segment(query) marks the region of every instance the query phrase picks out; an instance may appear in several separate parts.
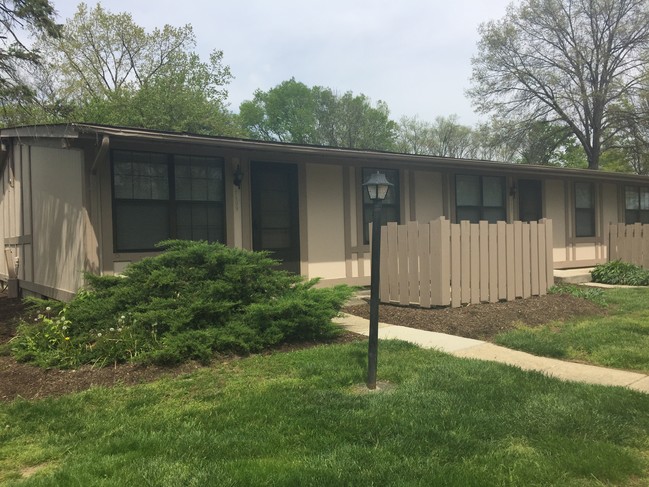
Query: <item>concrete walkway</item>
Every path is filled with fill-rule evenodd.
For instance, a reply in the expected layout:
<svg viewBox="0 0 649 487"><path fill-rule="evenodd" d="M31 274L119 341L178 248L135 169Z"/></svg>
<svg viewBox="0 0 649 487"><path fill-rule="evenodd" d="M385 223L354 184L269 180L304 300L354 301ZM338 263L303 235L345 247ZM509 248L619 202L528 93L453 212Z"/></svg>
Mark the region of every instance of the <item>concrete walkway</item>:
<svg viewBox="0 0 649 487"><path fill-rule="evenodd" d="M458 357L494 361L516 366L524 370L534 370L564 380L611 386L622 386L649 394L649 376L641 373L625 371L541 357L495 345L483 341L389 324L379 323L379 339L397 339L409 342L424 348L436 349ZM346 314L335 320L349 331L364 335L369 335L369 320L352 315Z"/></svg>

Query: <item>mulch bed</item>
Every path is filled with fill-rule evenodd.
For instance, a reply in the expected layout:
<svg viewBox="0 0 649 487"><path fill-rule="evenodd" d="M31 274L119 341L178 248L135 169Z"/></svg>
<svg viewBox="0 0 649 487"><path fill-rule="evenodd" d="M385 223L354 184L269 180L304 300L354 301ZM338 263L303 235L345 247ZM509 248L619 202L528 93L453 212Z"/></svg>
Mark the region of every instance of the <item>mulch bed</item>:
<svg viewBox="0 0 649 487"><path fill-rule="evenodd" d="M122 364L100 368L94 368L90 366L83 366L73 370L45 369L30 365L16 362L11 356L0 356L0 401L10 401L17 398L30 399L38 399L53 396L59 396L88 389L95 386L108 387L116 385L131 385L153 381L165 377L175 377L193 372L206 366L193 362L171 367L148 366L129 364ZM0 344L6 343L14 336L18 320L26 311L19 299L9 299L4 295L0 295ZM266 353L279 353L322 345L322 342L298 342L300 343L285 344ZM328 343L343 343L353 341L365 340L367 338L345 331L342 335ZM222 362L228 362L241 358L234 356L223 357Z"/></svg>
<svg viewBox="0 0 649 487"><path fill-rule="evenodd" d="M606 310L591 301L564 294L552 294L507 302L487 303L456 308L439 308L425 309L392 305L379 305L379 321L386 323L488 341L498 334L515 328L521 324L529 326L536 326L553 321L560 321L583 316L606 315ZM343 311L369 319L369 304L346 307Z"/></svg>
<svg viewBox="0 0 649 487"><path fill-rule="evenodd" d="M568 295L549 295L522 300L469 306L458 308L424 309L386 305L380 305L380 321L388 323L484 340L489 340L498 333L514 328L521 323L531 326L539 325L550 321L590 315L601 315L607 313L604 309L589 301ZM9 401L17 398L34 399L62 395L87 389L94 386L129 385L152 381L165 377L173 377L189 373L203 367L196 363L189 363L174 367L162 367L125 364L101 368L86 366L73 370L45 369L16 362L11 356L0 356L0 401ZM20 301L0 295L0 344L6 343L14 336L18 319L25 313L24 307ZM268 353L283 352L320 345L320 341L285 345ZM369 318L369 304L345 307L344 312ZM330 343L341 343L367 339L361 336L346 332L342 336ZM239 357L226 357L222 361L232 361Z"/></svg>

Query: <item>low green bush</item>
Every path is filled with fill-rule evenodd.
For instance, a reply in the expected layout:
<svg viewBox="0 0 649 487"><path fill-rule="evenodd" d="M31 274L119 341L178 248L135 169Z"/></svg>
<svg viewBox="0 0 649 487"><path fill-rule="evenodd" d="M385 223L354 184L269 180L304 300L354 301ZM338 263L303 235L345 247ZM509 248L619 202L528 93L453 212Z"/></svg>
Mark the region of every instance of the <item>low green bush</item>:
<svg viewBox="0 0 649 487"><path fill-rule="evenodd" d="M636 265L620 261L620 259L603 264L597 265L591 273L594 282L618 285L626 285L645 286L649 285L649 272L641 267Z"/></svg>
<svg viewBox="0 0 649 487"><path fill-rule="evenodd" d="M339 331L331 322L354 290L347 286L319 289L313 288L316 282L277 269L277 263L265 253L247 251L204 242L166 241L161 244L162 253L130 265L122 276L87 276L88 287L65 306L37 301L42 310L34 321L21 323L11 349L17 359L45 366L71 367L85 363L101 365L118 362L135 361L162 363L177 363L192 359L208 361L214 353L244 353L257 352L287 341L328 339Z"/></svg>
<svg viewBox="0 0 649 487"><path fill-rule="evenodd" d="M584 286L568 283L558 283L550 288L548 291L549 294L568 294L578 298L587 299L602 306L606 306L606 303L603 289L599 288Z"/></svg>

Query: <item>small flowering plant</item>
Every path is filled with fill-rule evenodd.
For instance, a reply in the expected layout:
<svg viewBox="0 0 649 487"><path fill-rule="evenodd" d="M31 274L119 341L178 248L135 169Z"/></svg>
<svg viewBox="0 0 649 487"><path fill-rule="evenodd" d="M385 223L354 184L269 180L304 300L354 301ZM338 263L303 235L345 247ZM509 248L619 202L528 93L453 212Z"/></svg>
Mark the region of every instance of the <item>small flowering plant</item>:
<svg viewBox="0 0 649 487"><path fill-rule="evenodd" d="M157 330L157 323L148 326L136 318L130 313L120 313L116 319L114 325L100 329L91 329L85 346L87 355L95 365L105 365L106 363L132 361L137 360L143 352L156 348L158 343Z"/></svg>
<svg viewBox="0 0 649 487"><path fill-rule="evenodd" d="M79 351L72 338L72 322L66 318L65 307L57 313L51 306L45 306L33 319L31 323L24 322L20 325L18 335L20 339L13 343L12 349L19 360L34 361L42 365L48 366L52 365L75 366L79 361Z"/></svg>

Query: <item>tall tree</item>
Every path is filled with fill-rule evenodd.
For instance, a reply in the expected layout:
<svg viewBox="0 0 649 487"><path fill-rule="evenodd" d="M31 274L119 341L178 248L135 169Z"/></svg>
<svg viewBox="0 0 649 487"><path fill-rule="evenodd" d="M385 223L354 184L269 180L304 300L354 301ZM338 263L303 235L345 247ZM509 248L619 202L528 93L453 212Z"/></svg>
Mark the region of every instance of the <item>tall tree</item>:
<svg viewBox="0 0 649 487"><path fill-rule="evenodd" d="M192 27L188 25L177 27L166 25L148 32L134 22L130 14L109 12L98 3L92 10L82 2L73 17L65 22L61 37L56 39L42 38L39 47L47 56L48 61L34 75L35 86L39 88L44 107L66 107L59 114L61 118L81 121L213 134L236 135L226 108L227 91L225 87L231 79L229 67L223 64L223 52L216 50L212 52L209 61L203 62L194 51L196 43Z"/></svg>
<svg viewBox="0 0 649 487"><path fill-rule="evenodd" d="M247 100L241 103L239 112L242 125L247 129L251 137L263 140L276 140L282 142L290 142L304 144L314 144L318 143L315 131L316 120L315 115L315 105L311 89L304 84L292 78L266 91L256 90L252 100Z"/></svg>
<svg viewBox="0 0 649 487"><path fill-rule="evenodd" d="M53 37L58 37L60 32L59 26L55 23L55 13L53 5L47 0L0 0L0 100L5 112L13 113L17 110L26 102L31 102L34 94L24 79L21 69L21 65L35 65L41 61L38 51L29 48L21 39L20 35L26 31L35 34L41 34Z"/></svg>
<svg viewBox="0 0 649 487"><path fill-rule="evenodd" d="M265 140L364 149L387 150L393 148L396 125L389 117L389 110L386 104L380 101L374 106L365 95L354 95L351 91L340 96L328 88L317 86L310 88L306 85L291 78L265 92L257 89L252 100L243 101L240 106L240 121L251 137Z"/></svg>
<svg viewBox="0 0 649 487"><path fill-rule="evenodd" d="M415 117L403 117L400 122L397 139L397 149L402 152L445 157L459 158L474 157L478 150L474 133L471 127L460 124L456 115L446 117L438 116L433 123L422 121Z"/></svg>
<svg viewBox="0 0 649 487"><path fill-rule="evenodd" d="M479 111L495 113L501 117L527 123L534 121L560 122L569 127L585 151L590 169L598 169L601 153L613 144L618 127L614 107L616 101L633 96L638 89L649 43L649 3L645 0L524 0L518 7L511 6L503 19L483 24L480 29L479 53L473 59L473 88L468 92Z"/></svg>

